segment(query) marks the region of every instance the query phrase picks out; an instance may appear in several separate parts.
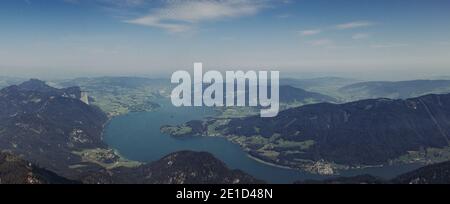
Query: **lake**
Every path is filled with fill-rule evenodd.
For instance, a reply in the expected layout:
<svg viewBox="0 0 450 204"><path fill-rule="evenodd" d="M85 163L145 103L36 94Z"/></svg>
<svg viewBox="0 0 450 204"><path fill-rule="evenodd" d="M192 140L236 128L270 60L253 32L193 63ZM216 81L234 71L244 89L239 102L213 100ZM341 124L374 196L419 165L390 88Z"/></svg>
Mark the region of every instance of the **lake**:
<svg viewBox="0 0 450 204"><path fill-rule="evenodd" d="M114 118L107 126L104 134L105 142L111 147L118 150L122 155L129 159L144 162L149 162L157 160L171 153L183 150L204 151L209 152L227 164L227 166L233 169L240 169L253 176L271 183L291 183L295 181L309 179L323 179L328 177L312 174L306 172L295 170L276 167L262 163L252 159L237 145L223 138L217 137L202 137L176 138L160 133L160 127L164 125L177 125L192 120L200 119L215 115L215 111L209 108L195 107L175 107L167 100L155 101L162 106L153 112L132 113ZM399 174L418 168L418 165L404 165L400 166L389 166L378 168L368 168L360 170L350 170L341 172L341 176L348 176L364 174L370 174L384 178L392 178Z"/></svg>

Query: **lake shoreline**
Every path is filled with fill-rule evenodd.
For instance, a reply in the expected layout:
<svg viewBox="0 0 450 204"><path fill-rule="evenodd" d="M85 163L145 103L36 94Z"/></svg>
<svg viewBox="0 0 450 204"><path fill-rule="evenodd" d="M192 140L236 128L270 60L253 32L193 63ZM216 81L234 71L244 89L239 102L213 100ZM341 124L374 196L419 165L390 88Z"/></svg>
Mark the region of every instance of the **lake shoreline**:
<svg viewBox="0 0 450 204"><path fill-rule="evenodd" d="M332 175L324 175L293 167L285 166L270 162L253 155L244 147L229 138L220 135L212 136L201 135L189 137L185 140L161 133L161 127L165 125L177 125L194 120L201 120L216 115L214 110L209 110L193 108L176 108L170 105L170 101L162 101L161 107L149 112L132 112L111 118L105 125L103 136L105 142L109 147L114 149L126 159L146 163L157 160L166 155L175 152L185 150L211 152L215 157L225 163L229 168L241 170L257 178L273 183L292 183L298 180L306 180L310 179L321 180L337 176L351 176L364 174L381 175L381 177L390 177L390 174L382 168L372 169L366 169L361 167L355 168L351 168L355 171L340 171ZM400 168L392 167L398 171L404 171Z"/></svg>

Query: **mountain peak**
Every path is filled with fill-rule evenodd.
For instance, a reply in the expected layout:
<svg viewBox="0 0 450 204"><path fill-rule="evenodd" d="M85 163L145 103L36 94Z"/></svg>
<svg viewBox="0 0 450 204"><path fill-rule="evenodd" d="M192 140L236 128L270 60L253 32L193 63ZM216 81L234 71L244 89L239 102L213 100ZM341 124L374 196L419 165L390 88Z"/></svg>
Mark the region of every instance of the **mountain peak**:
<svg viewBox="0 0 450 204"><path fill-rule="evenodd" d="M51 87L50 86L46 84L46 82L36 79L31 79L29 80L24 82L17 86L21 89L35 91L46 91L55 90L55 88Z"/></svg>
<svg viewBox="0 0 450 204"><path fill-rule="evenodd" d="M225 163L219 160L210 153L204 152L180 151L168 155L159 160L143 166L141 166L143 172L151 173L146 182L151 183L194 184L210 183L223 184L234 184L245 183L249 184L256 183L263 183L263 181L258 180L247 174L239 170L233 170L228 168Z"/></svg>

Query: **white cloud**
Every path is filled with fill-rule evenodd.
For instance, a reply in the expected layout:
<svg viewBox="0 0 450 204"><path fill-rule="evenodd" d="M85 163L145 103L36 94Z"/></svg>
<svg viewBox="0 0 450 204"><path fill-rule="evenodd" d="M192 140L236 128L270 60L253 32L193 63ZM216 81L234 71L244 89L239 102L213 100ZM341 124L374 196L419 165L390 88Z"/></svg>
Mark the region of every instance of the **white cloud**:
<svg viewBox="0 0 450 204"><path fill-rule="evenodd" d="M161 28L173 32L181 32L186 31L203 22L226 19L227 18L233 18L257 14L261 10L266 7L266 1L262 0L233 0L225 1L217 0L209 1L175 0L173 1L168 1L163 7L152 10L149 14L133 19L124 21L128 23Z"/></svg>
<svg viewBox="0 0 450 204"><path fill-rule="evenodd" d="M356 33L358 34L354 34L352 37L353 40L361 40L366 39L370 37L370 35L366 33Z"/></svg>
<svg viewBox="0 0 450 204"><path fill-rule="evenodd" d="M161 21L160 18L152 16L146 16L139 18L125 21L125 22L133 24L155 27L164 29L174 33L187 31L191 29L191 25L178 23L166 23Z"/></svg>
<svg viewBox="0 0 450 204"><path fill-rule="evenodd" d="M318 34L322 32L323 31L316 29L318 30L307 30L299 31L299 33L303 36L310 36Z"/></svg>
<svg viewBox="0 0 450 204"><path fill-rule="evenodd" d="M350 22L342 24L339 24L335 26L338 29L344 30L345 29L352 29L356 28L365 27L373 26L374 24L373 22L367 21L353 21L355 22Z"/></svg>
<svg viewBox="0 0 450 204"><path fill-rule="evenodd" d="M297 31L300 35L305 36L310 36L315 35L326 32L340 30L344 30L358 28L367 27L375 25L375 23L368 21L352 21L354 22L350 22L336 25L325 28L315 29ZM370 35L366 33L357 33L353 35L352 34L352 39L357 40L366 39L370 37Z"/></svg>

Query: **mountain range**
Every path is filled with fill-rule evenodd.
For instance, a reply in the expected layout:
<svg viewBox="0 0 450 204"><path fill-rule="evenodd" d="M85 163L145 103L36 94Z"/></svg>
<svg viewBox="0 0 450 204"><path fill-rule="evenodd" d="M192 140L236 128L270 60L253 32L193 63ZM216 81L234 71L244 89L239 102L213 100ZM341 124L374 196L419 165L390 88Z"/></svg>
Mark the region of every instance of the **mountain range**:
<svg viewBox="0 0 450 204"><path fill-rule="evenodd" d="M407 99L369 99L342 104L322 103L303 106L282 111L276 118L249 117L226 119L209 119L205 121L192 121L183 125L191 127L190 135L222 136L243 146L249 154L264 161L324 174L333 173L334 170L360 166L383 165L396 161L410 162L418 160L417 155L449 160L448 154L450 126L450 94L433 94ZM0 183L264 183L239 170L231 170L222 162L209 153L185 151L172 153L157 161L145 164L125 159L107 146L102 140L102 131L109 118L102 110L94 105L87 104L81 100L81 88L73 87L60 89L49 86L44 81L30 80L18 85L13 85L0 90ZM381 181L374 177L364 175L351 178L340 178L329 183L343 182L370 183L384 182L403 183L444 183L448 181L449 163L443 163L427 167L402 175L391 181ZM306 93L294 88L290 93ZM323 96L313 94L314 98ZM286 90L293 89L285 85ZM431 160L425 163L435 162Z"/></svg>
<svg viewBox="0 0 450 204"><path fill-rule="evenodd" d="M337 100L333 97L318 93L314 92L307 91L303 89L294 87L289 85L282 85L279 90L280 102L288 104L293 103L309 104L313 103L328 102L337 102Z"/></svg>
<svg viewBox="0 0 450 204"><path fill-rule="evenodd" d="M256 116L228 119L212 119L204 121L192 121L180 126L183 130L190 129L183 135L221 136L239 144L252 155L265 161L296 168L308 169L318 173L322 170L312 169L318 165L327 170L322 173L331 173L333 169L387 164L395 161L412 162L421 158L406 156L415 152L419 155L425 155L443 160L448 159L448 154L450 127L450 93L440 95L429 95L408 99L371 99L341 104L319 103L290 109L280 112L278 116L271 118L263 118ZM164 127L163 130L173 135L177 135L177 128Z"/></svg>
<svg viewBox="0 0 450 204"><path fill-rule="evenodd" d="M56 172L73 172L70 166L83 160L73 152L91 148L102 148L106 147L101 138L103 126L107 120L106 115L99 109L93 106L87 105L80 100L81 94L81 90L77 87L62 89L53 88L38 80L31 80L18 85L10 86L0 90L0 149L7 150L19 155L23 155L25 159Z"/></svg>
<svg viewBox="0 0 450 204"><path fill-rule="evenodd" d="M10 86L0 90L0 150L7 153L2 153L0 159L0 178L3 183L64 183L68 182L91 183L256 183L261 181L257 180L241 171L228 169L225 164L215 158L211 154L203 152L176 152L158 161L146 164L126 160L109 148L103 141L102 136L103 128L109 119L98 107L87 104L81 100L81 89L77 87L59 89L48 86L45 82L37 80L30 80L18 85ZM15 168L17 173L13 172Z"/></svg>
<svg viewBox="0 0 450 204"><path fill-rule="evenodd" d="M400 81L394 82L384 81L364 82L356 83L342 87L337 91L349 100L356 100L372 98L382 98L401 99L405 99L409 98L416 97L428 94L443 94L450 93L450 80L414 80L410 81Z"/></svg>

